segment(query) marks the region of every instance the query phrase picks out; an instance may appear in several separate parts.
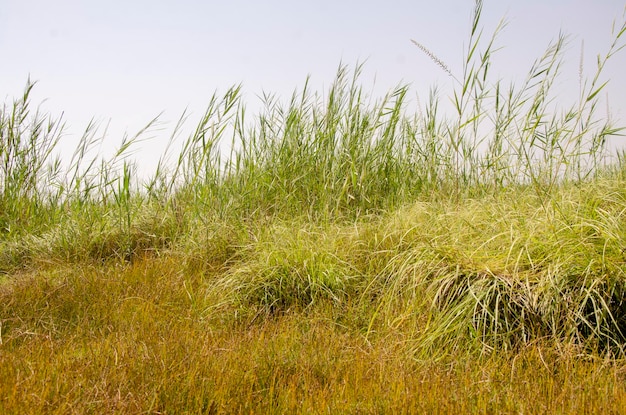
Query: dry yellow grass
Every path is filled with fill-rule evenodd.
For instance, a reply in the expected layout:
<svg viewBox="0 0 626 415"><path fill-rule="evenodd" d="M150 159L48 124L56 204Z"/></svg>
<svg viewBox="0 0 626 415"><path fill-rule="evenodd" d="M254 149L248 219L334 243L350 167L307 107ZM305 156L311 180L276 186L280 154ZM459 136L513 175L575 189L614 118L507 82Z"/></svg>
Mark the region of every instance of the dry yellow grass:
<svg viewBox="0 0 626 415"><path fill-rule="evenodd" d="M366 311L347 302L339 307L326 301L304 310L295 309L272 315L238 317L235 307L206 313L215 298L198 295L212 283L212 277L182 273L180 263L174 258L137 260L133 265L81 266L56 266L17 277L3 284L0 293L2 336L0 351L0 412L9 414L158 413L506 413L608 414L626 411L626 366L618 361L576 357L574 351L559 350L537 343L513 353L499 353L482 357L460 350L440 360L419 360L412 352L413 329L376 323L373 335L365 336Z"/></svg>

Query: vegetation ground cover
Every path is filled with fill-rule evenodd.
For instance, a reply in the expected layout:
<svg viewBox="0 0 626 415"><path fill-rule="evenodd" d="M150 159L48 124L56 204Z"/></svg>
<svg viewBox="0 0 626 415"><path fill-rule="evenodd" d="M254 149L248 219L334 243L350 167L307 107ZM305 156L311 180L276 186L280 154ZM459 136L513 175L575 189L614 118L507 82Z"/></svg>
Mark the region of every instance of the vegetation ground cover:
<svg viewBox="0 0 626 415"><path fill-rule="evenodd" d="M138 180L132 154L147 130L125 138L110 160L92 155L99 142L97 126L90 124L69 162L55 153L63 134L62 120L35 111L29 99L33 83L0 113L0 412L10 413L621 413L625 410L626 278L626 171L623 152L611 153L606 141L623 130L599 112L600 94L608 87L602 76L603 68L622 47L626 24L614 26L614 40L587 81L580 80L580 101L554 110L552 88L558 76L566 38L560 36L533 65L520 86L490 78L497 33L487 39L480 28L481 2L476 2L463 71L451 95L452 113L441 111L437 90L416 113L406 111L410 87L402 84L380 99L371 98L358 82L362 67L340 66L334 84L322 94L309 90L308 82L285 104L265 94L263 111L251 117L246 111L239 85L213 97L201 122L176 153L166 152L151 178ZM450 71L424 44L414 42L444 70ZM184 114L172 137L172 149L186 118Z"/></svg>

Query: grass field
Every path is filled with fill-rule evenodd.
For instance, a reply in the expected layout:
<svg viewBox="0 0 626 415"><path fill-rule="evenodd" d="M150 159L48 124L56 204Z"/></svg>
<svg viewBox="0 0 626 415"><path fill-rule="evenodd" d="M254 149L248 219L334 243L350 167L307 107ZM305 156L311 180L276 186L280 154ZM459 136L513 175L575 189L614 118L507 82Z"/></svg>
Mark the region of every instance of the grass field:
<svg viewBox="0 0 626 415"><path fill-rule="evenodd" d="M491 60L497 33L487 39L480 29L481 2L477 2L462 76L455 76L451 113L442 111L436 90L417 112L406 111L410 87L401 85L379 98L369 96L358 81L362 67L340 66L333 86L319 94L306 83L285 105L267 94L260 114L247 114L239 86L213 96L196 130L181 142L175 142L185 118L172 134L172 144L151 177L139 179L132 155L143 135L125 137L111 159L93 155L99 143L96 125L88 126L70 161L55 156L64 131L60 120L36 111L29 99L34 84L29 81L23 94L0 111L0 414L135 413L504 413L617 414L626 412L626 162L623 151L611 152L606 140L623 131L599 112L599 99L607 87L601 71L622 46L626 23L615 26L614 40L586 82L581 79L579 102L554 109L552 92L567 39L559 37L533 65L524 84L512 85L491 79ZM446 72L450 70L427 47L416 41L416 53L425 53Z"/></svg>

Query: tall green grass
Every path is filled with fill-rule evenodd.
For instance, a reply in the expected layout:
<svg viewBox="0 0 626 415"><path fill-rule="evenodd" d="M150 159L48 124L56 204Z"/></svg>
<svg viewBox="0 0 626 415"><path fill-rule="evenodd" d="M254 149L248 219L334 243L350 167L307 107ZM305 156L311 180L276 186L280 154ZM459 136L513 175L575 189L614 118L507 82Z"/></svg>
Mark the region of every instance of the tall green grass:
<svg viewBox="0 0 626 415"><path fill-rule="evenodd" d="M35 84L28 82L24 95L2 111L3 232L45 225L47 216L38 215L39 210L56 209L72 204L105 203L127 206L133 192L139 195L142 187L161 202L193 197L192 205L208 204L216 214L305 214L313 219L346 216L352 218L389 209L430 194L459 196L495 192L512 185L529 184L538 192L547 192L561 181L588 179L604 167L606 139L622 131L607 119L597 116L600 93L606 86L601 74L609 58L620 49L625 26L618 27L609 50L598 58L598 65L591 81L583 83L579 103L552 111L552 89L557 79L566 39L561 35L532 66L522 86L491 79L492 60L500 26L492 37L486 39L480 27L482 3L477 2L463 69L451 96L455 113L441 115L439 97L435 90L416 115L405 112L409 87L402 84L380 99L371 98L359 83L362 66L358 65L352 70L341 64L334 83L322 96L309 90L308 82L283 106L272 95L264 95L264 110L251 117L246 113L239 85L213 97L196 129L183 144L179 155L166 154L147 184L132 181L135 169L129 157L142 134L124 140L111 160L88 159L88 155L98 142L95 124L89 125L67 168L53 154L63 130L62 122L32 111L29 94ZM447 71L448 67L422 44L414 42ZM129 211L121 219L129 228Z"/></svg>
<svg viewBox="0 0 626 415"><path fill-rule="evenodd" d="M329 301L337 307L355 303L365 311L361 327L366 337L374 336L380 319L391 325L414 325L415 354L469 341L481 350L510 349L548 337L559 341L623 354L626 329L624 262L624 159L609 165L606 140L623 130L598 114L600 94L607 86L602 74L611 57L622 48L626 22L617 27L607 53L600 55L592 79L581 84L580 101L563 109L552 109L553 92L567 40L561 35L534 64L521 86L491 79L498 32L487 38L481 28L482 1L476 2L462 73L458 77L421 42L413 42L457 81L451 95L454 112L442 114L437 90L416 113L407 112L410 86L400 85L381 98L371 97L359 82L363 67L340 65L334 83L322 94L311 91L308 80L284 106L272 95L263 95L263 109L250 117L243 102L241 85L213 95L198 125L180 145L178 155L166 151L151 178L138 181L132 153L158 121L154 119L136 136L125 137L111 159L92 154L102 138L96 124L88 125L68 165L54 153L63 135L63 122L33 110L30 96L34 83L28 82L24 93L0 112L0 272L11 276L19 270L65 263L117 261L124 264L146 256L173 255L185 270L215 277L205 294L218 297L215 308L237 309L238 315L274 314ZM184 115L172 133L171 150L184 126Z"/></svg>

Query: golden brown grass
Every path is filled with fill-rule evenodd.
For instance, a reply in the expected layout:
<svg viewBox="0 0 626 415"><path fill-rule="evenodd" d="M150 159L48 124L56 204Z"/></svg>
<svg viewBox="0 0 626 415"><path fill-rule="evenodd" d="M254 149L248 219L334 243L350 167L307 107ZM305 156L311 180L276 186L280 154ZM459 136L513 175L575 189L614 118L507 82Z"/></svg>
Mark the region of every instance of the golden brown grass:
<svg viewBox="0 0 626 415"><path fill-rule="evenodd" d="M305 310L293 309L274 315L239 317L233 307L207 313L214 298L197 295L211 284L211 277L181 272L175 257L139 260L132 265L82 266L56 266L23 274L2 285L0 293L2 336L0 351L0 412L25 414L132 413L477 413L561 413L565 414L622 413L626 408L626 366L619 361L577 356L573 350L558 350L538 342L513 353L499 353L482 357L460 350L439 360L420 360L412 353L411 340L415 329L378 324L367 339L359 315L370 312L347 302L339 307L324 301Z"/></svg>

